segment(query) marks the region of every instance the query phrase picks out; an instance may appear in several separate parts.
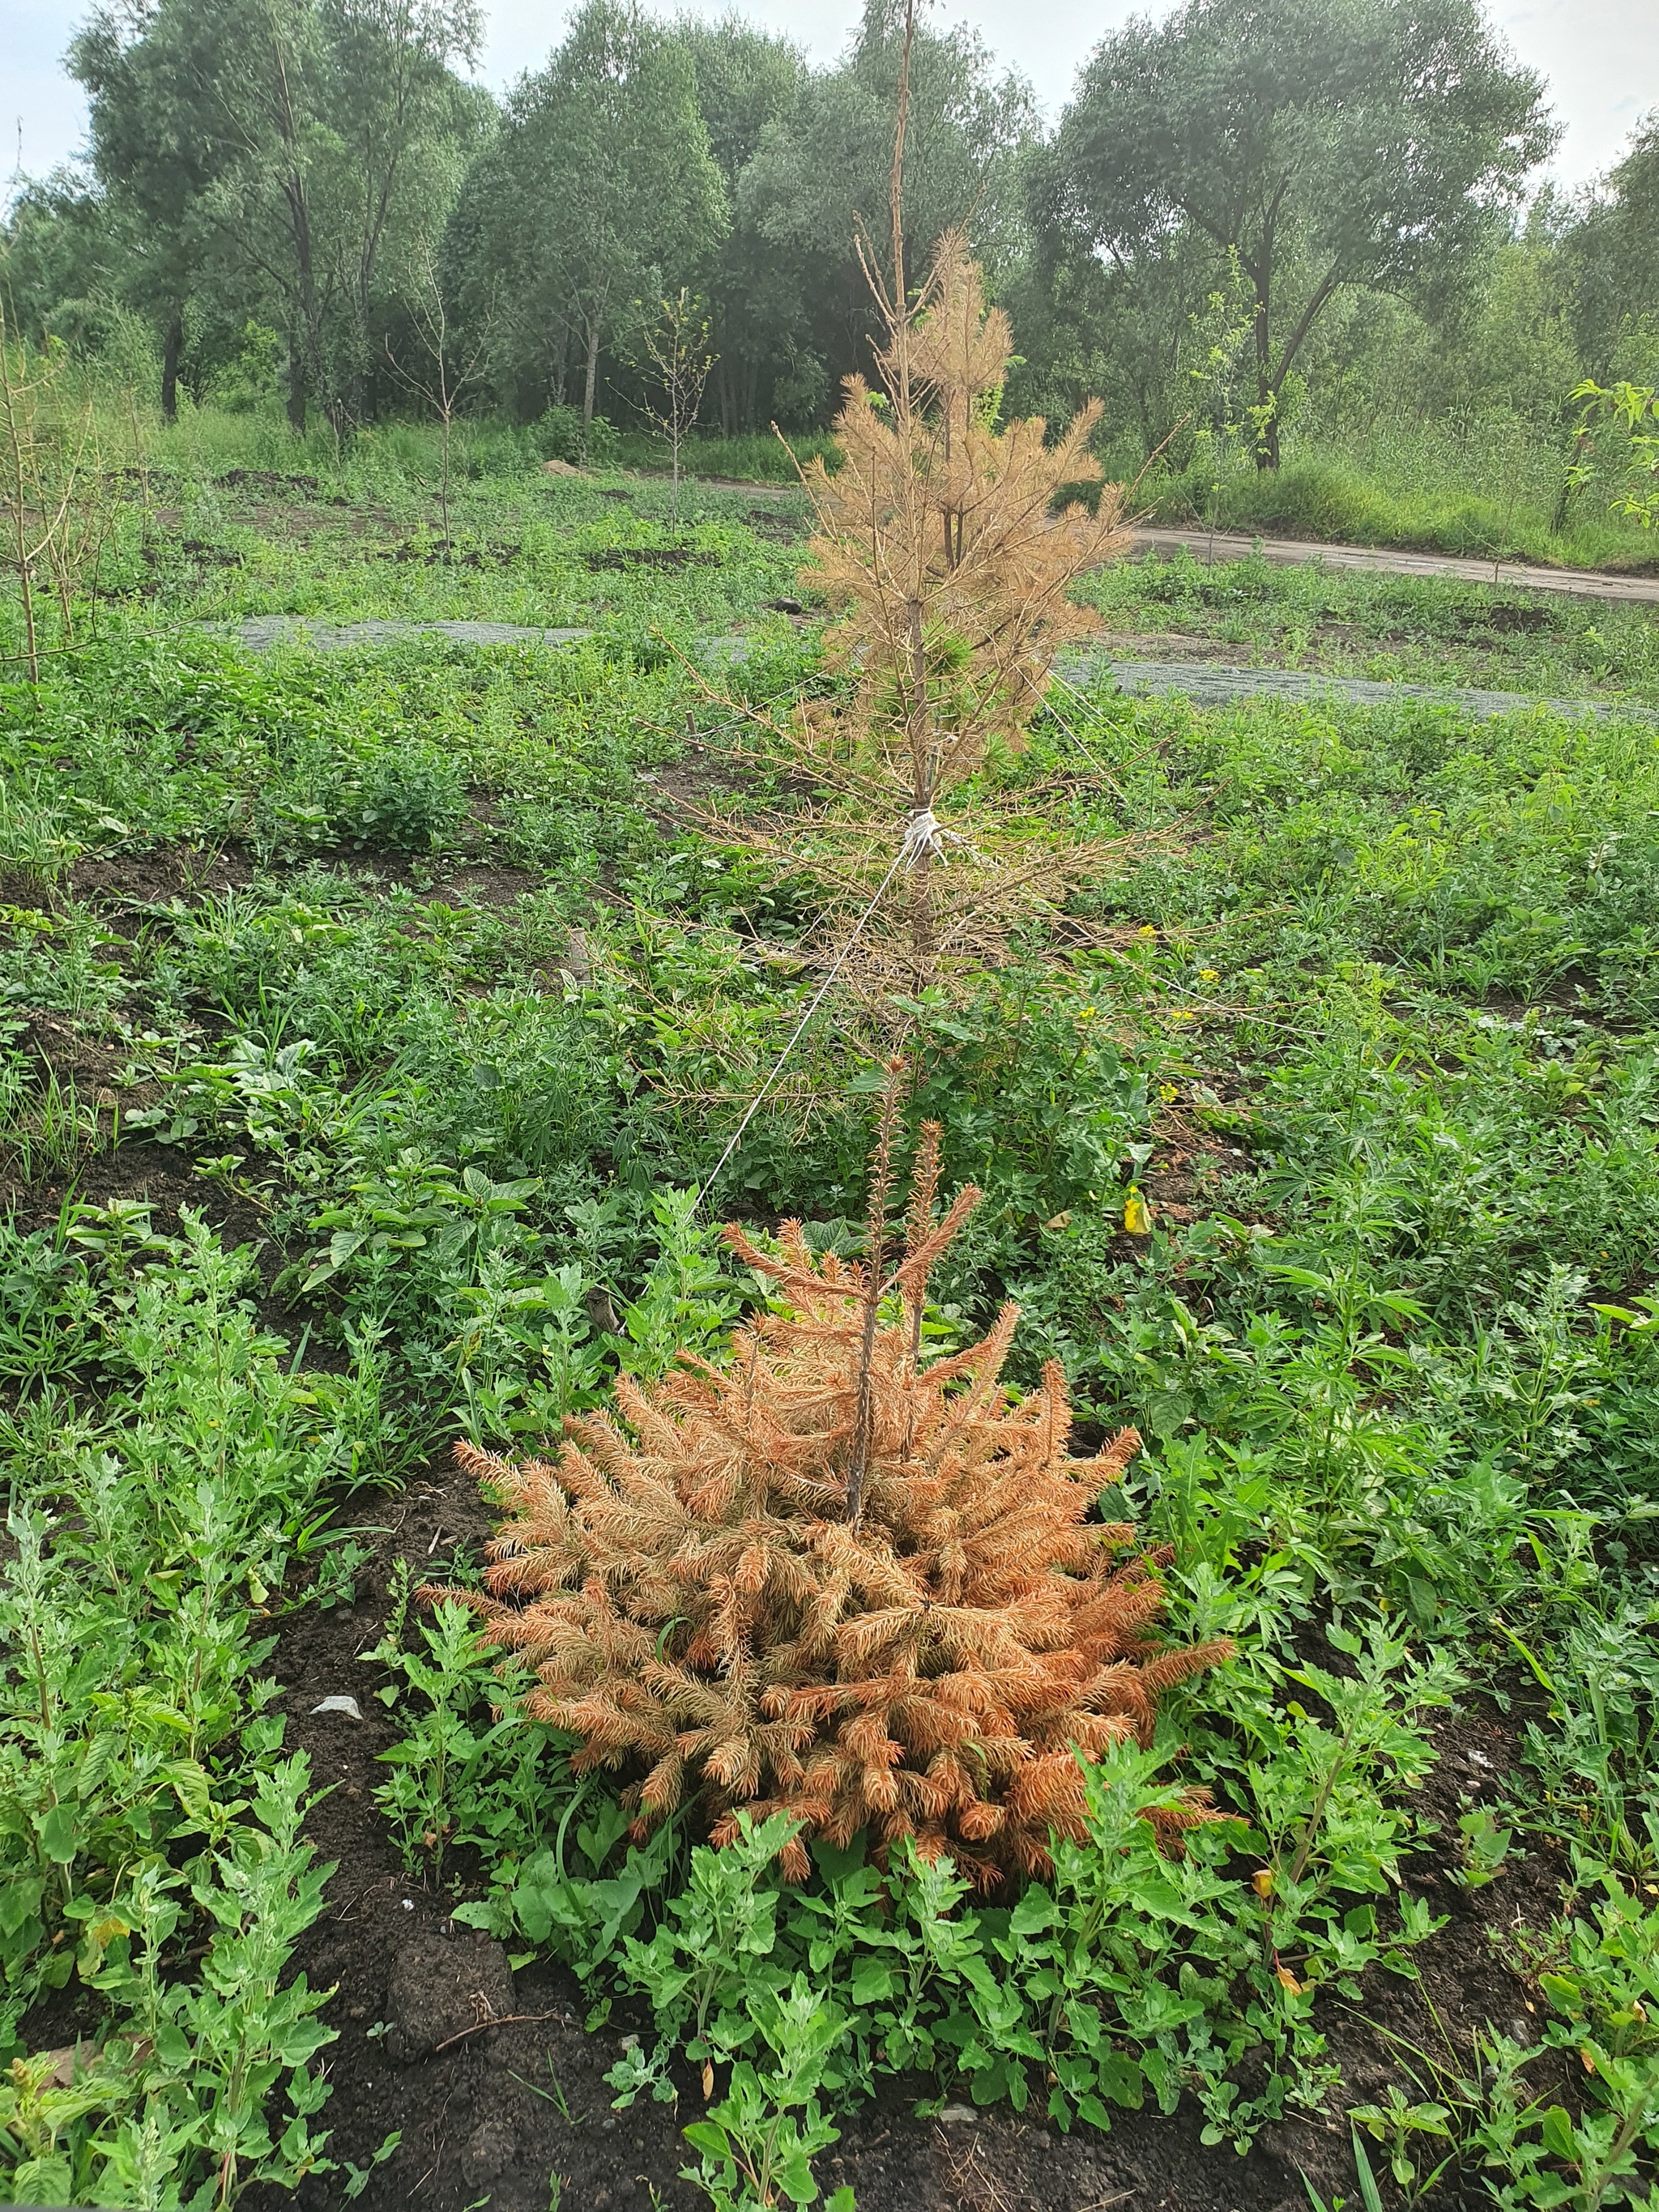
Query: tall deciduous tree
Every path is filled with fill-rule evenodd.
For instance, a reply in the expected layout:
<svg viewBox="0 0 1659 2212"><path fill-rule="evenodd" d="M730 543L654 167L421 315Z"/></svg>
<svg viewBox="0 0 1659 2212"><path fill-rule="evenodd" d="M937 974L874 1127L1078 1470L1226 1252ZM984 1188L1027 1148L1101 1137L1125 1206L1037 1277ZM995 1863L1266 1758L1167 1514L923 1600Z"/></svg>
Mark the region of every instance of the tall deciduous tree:
<svg viewBox="0 0 1659 2212"><path fill-rule="evenodd" d="M853 242L861 222L885 233L894 111L905 47L905 10L900 0L867 0L860 31L844 62L812 80L795 114L769 126L739 184L735 220L770 266L780 339L796 367L793 392L781 397L784 414L810 415L844 375L866 370L878 331L871 295ZM971 221L977 248L994 281L1014 258L1024 233L1018 165L1036 130L1030 88L1018 76L997 76L991 55L976 33L959 27L943 34L918 26L909 42L909 127L903 185L905 250L915 267L924 267L939 236Z"/></svg>
<svg viewBox="0 0 1659 2212"><path fill-rule="evenodd" d="M379 346L375 332L388 258L425 290L436 240L457 191L466 161L497 112L490 96L459 80L451 64L475 60L483 29L480 0L319 0L329 67L327 118L339 149L340 174L333 192L336 252L354 326L356 377Z"/></svg>
<svg viewBox="0 0 1659 2212"><path fill-rule="evenodd" d="M502 295L518 304L509 340L520 369L528 357L562 395L573 341L580 373L584 426L592 427L601 349L632 300L690 275L725 232L726 194L698 106L693 64L684 47L630 0L588 0L544 70L521 81L511 97L504 133L469 178L457 222L473 246L476 274L500 280Z"/></svg>
<svg viewBox="0 0 1659 2212"><path fill-rule="evenodd" d="M1136 261L1158 258L1177 233L1197 232L1224 262L1235 255L1250 289L1259 463L1278 465L1279 396L1311 329L1344 287L1365 286L1424 301L1454 276L1461 258L1554 142L1540 77L1515 65L1474 0L1192 0L1164 20L1136 19L1103 43L1086 66L1053 151L1054 173L1073 218L1097 250Z"/></svg>
<svg viewBox="0 0 1659 2212"><path fill-rule="evenodd" d="M1583 358L1596 378L1659 374L1659 110L1640 123L1622 160L1590 194L1564 240L1564 254L1571 270L1575 329Z"/></svg>
<svg viewBox="0 0 1659 2212"><path fill-rule="evenodd" d="M91 94L94 159L106 186L136 210L155 265L152 295L167 337L163 403L170 405L185 301L199 284L212 283L279 320L289 338L289 421L303 428L308 392L321 397L338 422L359 395L381 260L399 234L435 231L453 196L461 148L478 131L479 101L448 64L473 52L480 24L476 0L112 0L76 39L70 64Z"/></svg>
<svg viewBox="0 0 1659 2212"><path fill-rule="evenodd" d="M0 295L16 335L37 345L50 330L62 334L65 319L79 325L81 336L104 301L114 296L134 243L106 194L78 167L62 167L43 178L24 182L0 226Z"/></svg>
<svg viewBox="0 0 1659 2212"><path fill-rule="evenodd" d="M713 22L686 15L677 22L674 33L691 59L699 106L734 219L710 260L705 285L712 315L712 344L716 357L712 398L727 436L763 426L763 394L788 363L787 331L795 319L788 272L751 221L738 220L741 180L769 126L792 127L808 94L809 75L804 55L788 40L763 32L734 14Z"/></svg>
<svg viewBox="0 0 1659 2212"><path fill-rule="evenodd" d="M70 43L67 67L89 94L90 148L94 172L113 205L125 212L135 252L121 289L157 318L162 338L161 410L168 420L174 416L186 307L200 277L212 230L204 216L204 196L230 151L211 124L196 82L200 59L182 14L114 4L99 9Z"/></svg>

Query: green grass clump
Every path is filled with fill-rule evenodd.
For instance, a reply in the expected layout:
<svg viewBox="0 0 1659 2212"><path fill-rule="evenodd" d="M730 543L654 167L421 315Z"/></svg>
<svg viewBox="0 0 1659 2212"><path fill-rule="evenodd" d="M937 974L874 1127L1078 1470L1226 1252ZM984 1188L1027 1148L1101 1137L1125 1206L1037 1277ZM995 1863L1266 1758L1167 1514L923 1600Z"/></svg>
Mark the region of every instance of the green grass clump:
<svg viewBox="0 0 1659 2212"><path fill-rule="evenodd" d="M726 437L700 430L682 448L682 467L685 475L700 477L727 477L767 483L793 484L798 481L797 462L803 467L814 459L823 458L831 470L839 465L839 449L828 432L789 433L787 445L774 431ZM618 433L615 457L619 466L661 473L670 467L671 455L666 441L653 434L626 430Z"/></svg>
<svg viewBox="0 0 1659 2212"><path fill-rule="evenodd" d="M1648 573L1659 570L1659 550L1650 537L1614 520L1574 519L1559 532L1541 511L1517 511L1512 502L1463 494L1399 494L1339 464L1310 460L1289 463L1276 472L1242 474L1231 479L1221 491L1218 518L1225 528L1254 528L1263 533L1567 567Z"/></svg>

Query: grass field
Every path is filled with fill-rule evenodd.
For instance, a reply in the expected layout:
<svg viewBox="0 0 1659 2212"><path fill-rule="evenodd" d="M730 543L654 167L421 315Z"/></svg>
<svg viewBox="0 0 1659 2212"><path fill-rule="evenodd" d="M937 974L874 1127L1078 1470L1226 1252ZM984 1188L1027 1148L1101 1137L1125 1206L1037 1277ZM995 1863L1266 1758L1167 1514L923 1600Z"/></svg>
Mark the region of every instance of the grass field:
<svg viewBox="0 0 1659 2212"><path fill-rule="evenodd" d="M739 710L823 688L815 629L767 603L799 593L799 502L702 486L670 525L666 487L641 479L467 478L446 559L430 489L391 440L228 483L211 452L161 457L114 529L97 636L0 695L0 1419L11 1517L0 1576L0 2195L33 2203L473 2209L797 2202L1080 2211L1121 2198L1267 2212L1302 2199L1547 2212L1649 2203L1659 2180L1659 754L1649 720L1528 710L1476 723L1449 704L1194 707L1066 691L988 778L1038 820L1094 833L1119 857L958 1001L916 1007L917 1106L943 1121L946 1181L987 1194L935 1285L930 1340L949 1348L1018 1299L1015 1380L1061 1361L1085 1436L1133 1422L1145 1443L1101 1511L1168 1547L1170 1634L1233 1638L1237 1656L1166 1698L1153 1752L1115 1754L1093 1797L1092 1837L1021 1893L975 1900L953 1875L823 1850L805 1886L783 1884L767 1833L715 1855L678 1823L644 1846L551 1727L522 1719L464 1613L415 1601L420 1582L477 1583L492 1511L448 1457L459 1437L513 1453L687 1350L714 1357L757 1289L710 1224L804 1218L820 1249L857 1249L871 1134L873 1045L854 1006L831 997L702 1210L689 1204L806 1006L811 892L704 833L690 807L760 789ZM1103 571L1086 588L1126 656L1197 657L1659 704L1653 615L1416 580L1179 562ZM252 612L478 617L596 629L577 647L244 654L212 627ZM1162 1859L1143 1820L1176 1778L1209 1785L1229 1818ZM709 696L683 658L701 636L747 633L737 697Z"/></svg>
<svg viewBox="0 0 1659 2212"><path fill-rule="evenodd" d="M1312 431L1290 439L1283 469L1262 475L1243 451L1231 451L1218 473L1212 459L1176 473L1158 465L1137 483L1133 506L1158 521L1255 531L1262 534L1638 573L1659 570L1654 533L1612 512L1612 457L1559 507L1570 439L1523 422L1468 422L1379 423L1364 431ZM278 474L308 473L366 495L382 491L392 504L439 477L438 433L428 423L391 422L364 430L341 448L323 424L296 440L276 414L185 406L170 431L137 433L146 459L185 483L208 487L239 466ZM787 444L771 431L729 439L697 432L686 446L688 475L787 488L797 483L796 465L822 454L833 469L839 457L827 433L791 434ZM464 419L455 426L452 466L463 481L509 483L533 474L552 447L541 428ZM595 465L651 476L668 471L667 446L649 432L605 424ZM96 392L106 452L131 459L134 411ZM1127 446L1105 456L1109 475L1139 477L1140 453Z"/></svg>

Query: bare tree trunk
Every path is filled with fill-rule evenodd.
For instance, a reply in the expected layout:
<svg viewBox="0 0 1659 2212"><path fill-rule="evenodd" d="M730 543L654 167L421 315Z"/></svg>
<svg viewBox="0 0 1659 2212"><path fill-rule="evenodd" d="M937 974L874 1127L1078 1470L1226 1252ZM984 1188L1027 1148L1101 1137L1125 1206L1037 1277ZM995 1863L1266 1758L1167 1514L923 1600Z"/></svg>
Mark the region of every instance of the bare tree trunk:
<svg viewBox="0 0 1659 2212"><path fill-rule="evenodd" d="M177 392L183 336L182 312L175 307L169 318L165 335L161 389L161 408L163 419L170 424L177 419Z"/></svg>
<svg viewBox="0 0 1659 2212"><path fill-rule="evenodd" d="M870 1207L864 1263L866 1268L853 1435L848 1468L845 1518L853 1526L860 1521L872 1443L874 1406L873 1350L885 1267L887 1207L890 1188L892 1146L906 1063L896 1057L889 1062L876 1150L870 1180Z"/></svg>
<svg viewBox="0 0 1659 2212"><path fill-rule="evenodd" d="M599 347L599 328L597 321L590 324L588 330L583 404L583 434L585 445L590 433L594 413L598 361Z"/></svg>
<svg viewBox="0 0 1659 2212"><path fill-rule="evenodd" d="M289 357L287 418L291 430L302 436L307 428L307 392L304 346L290 334Z"/></svg>
<svg viewBox="0 0 1659 2212"><path fill-rule="evenodd" d="M453 409L446 394L441 417L441 471L440 497L444 552L446 562L453 556L453 545L450 512L451 449Z"/></svg>

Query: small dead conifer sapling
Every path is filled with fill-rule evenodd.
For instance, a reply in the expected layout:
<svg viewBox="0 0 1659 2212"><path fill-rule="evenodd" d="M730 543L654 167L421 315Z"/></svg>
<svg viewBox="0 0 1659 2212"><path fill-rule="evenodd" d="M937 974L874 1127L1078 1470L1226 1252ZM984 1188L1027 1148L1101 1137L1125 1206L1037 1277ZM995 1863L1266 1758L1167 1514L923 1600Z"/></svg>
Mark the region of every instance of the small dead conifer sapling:
<svg viewBox="0 0 1659 2212"><path fill-rule="evenodd" d="M1048 1866L1050 1833L1084 1834L1083 1759L1127 1737L1149 1741L1159 1696L1230 1647L1159 1648L1153 1632L1164 1601L1156 1559L1134 1554L1130 1528L1091 1522L1090 1508L1139 1445L1125 1430L1093 1459L1071 1459L1066 1387L1057 1364L1024 1396L1002 1381L1018 1310L1006 1305L990 1334L968 1350L922 1364L919 1322L930 1273L977 1200L969 1186L934 1220L939 1130L924 1133L902 1250L890 1270L875 1253L857 1267L811 1253L799 1224L786 1224L774 1249L728 1225L727 1244L772 1285L770 1310L736 1331L722 1364L697 1361L655 1385L617 1378L618 1413L573 1419L557 1459L513 1465L465 1445L457 1457L507 1504L475 1607L495 1642L522 1655L538 1679L525 1710L580 1737L574 1765L616 1773L641 1837L683 1805L718 1844L736 1836L738 1813L790 1814L801 1825L784 1861L792 1879L805 1875L812 1836L844 1845L863 1830L879 1859L905 1838L925 1857L947 1853L983 1887ZM1163 1822L1177 1828L1210 1817L1198 1790Z"/></svg>

